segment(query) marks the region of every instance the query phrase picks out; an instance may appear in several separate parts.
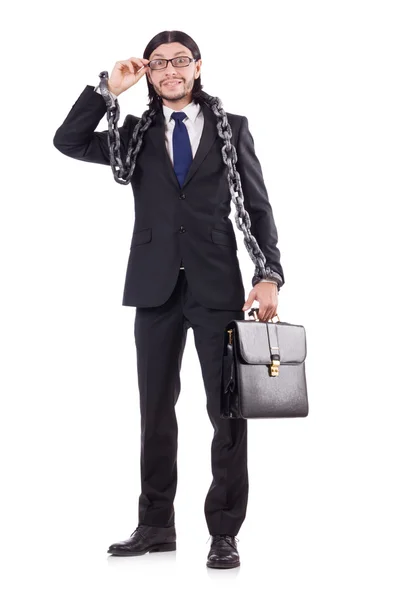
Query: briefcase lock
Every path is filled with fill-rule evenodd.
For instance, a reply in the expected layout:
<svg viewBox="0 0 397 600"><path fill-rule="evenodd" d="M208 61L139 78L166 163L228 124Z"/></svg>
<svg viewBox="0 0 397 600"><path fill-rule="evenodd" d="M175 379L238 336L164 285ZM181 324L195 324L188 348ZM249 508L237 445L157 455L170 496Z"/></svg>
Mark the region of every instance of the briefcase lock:
<svg viewBox="0 0 397 600"><path fill-rule="evenodd" d="M272 359L272 363L269 365L270 369L270 375L273 376L278 376L279 374L279 368L280 362L281 361Z"/></svg>

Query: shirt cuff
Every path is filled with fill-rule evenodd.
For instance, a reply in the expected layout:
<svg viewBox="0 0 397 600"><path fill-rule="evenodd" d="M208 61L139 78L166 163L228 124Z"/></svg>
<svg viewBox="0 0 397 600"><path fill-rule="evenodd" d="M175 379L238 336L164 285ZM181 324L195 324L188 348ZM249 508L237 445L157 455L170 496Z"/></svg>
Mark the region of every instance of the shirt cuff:
<svg viewBox="0 0 397 600"><path fill-rule="evenodd" d="M262 280L258 281L258 283L261 282L270 282L275 284L276 286L277 284L277 282L273 280L267 279L260 279Z"/></svg>

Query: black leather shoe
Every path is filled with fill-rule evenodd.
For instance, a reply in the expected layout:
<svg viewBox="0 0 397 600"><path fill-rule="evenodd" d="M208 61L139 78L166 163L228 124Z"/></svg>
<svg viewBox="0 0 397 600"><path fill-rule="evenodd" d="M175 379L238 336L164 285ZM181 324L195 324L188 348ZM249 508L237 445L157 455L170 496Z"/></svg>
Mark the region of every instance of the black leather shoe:
<svg viewBox="0 0 397 600"><path fill-rule="evenodd" d="M214 568L231 568L240 566L240 557L237 548L237 544L235 536L224 534L218 534L213 536L212 535L211 547L207 559L207 566Z"/></svg>
<svg viewBox="0 0 397 600"><path fill-rule="evenodd" d="M176 535L175 526L163 527L151 526L140 524L127 540L112 544L108 549L108 553L119 556L131 556L142 555L148 552L159 552L176 550Z"/></svg>

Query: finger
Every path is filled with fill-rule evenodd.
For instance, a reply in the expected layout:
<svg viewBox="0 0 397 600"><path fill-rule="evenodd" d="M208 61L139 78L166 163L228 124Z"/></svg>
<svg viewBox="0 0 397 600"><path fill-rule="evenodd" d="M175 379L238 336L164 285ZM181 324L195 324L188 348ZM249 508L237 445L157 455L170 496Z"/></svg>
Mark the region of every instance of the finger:
<svg viewBox="0 0 397 600"><path fill-rule="evenodd" d="M252 290L251 290L245 303L243 306L243 310L245 310L251 306L256 296L256 293Z"/></svg>
<svg viewBox="0 0 397 600"><path fill-rule="evenodd" d="M135 59L134 64L135 65L134 69L134 73L138 75L139 74L141 74L145 66L141 60L139 59Z"/></svg>
<svg viewBox="0 0 397 600"><path fill-rule="evenodd" d="M126 61L122 61L120 62L125 62L128 66L132 73L136 73L140 71L137 70L146 66L145 65L142 59L135 57L131 57Z"/></svg>
<svg viewBox="0 0 397 600"><path fill-rule="evenodd" d="M151 62L147 59L139 58L140 59L136 59L138 64L139 65L144 68L145 67L147 67L149 62Z"/></svg>
<svg viewBox="0 0 397 600"><path fill-rule="evenodd" d="M266 307L266 305L259 303L258 313L257 314L259 320L263 320L263 318L265 313Z"/></svg>
<svg viewBox="0 0 397 600"><path fill-rule="evenodd" d="M265 320L270 320L275 316L276 312L274 305L269 305L268 310L265 315Z"/></svg>
<svg viewBox="0 0 397 600"><path fill-rule="evenodd" d="M134 66L131 61L127 60L128 61L117 61L117 63L116 63L119 67L120 70L122 70L124 66L125 67L133 74L135 74L135 70Z"/></svg>
<svg viewBox="0 0 397 600"><path fill-rule="evenodd" d="M259 309L258 312L258 318L262 321L264 321L266 316L267 310L267 304L260 303Z"/></svg>
<svg viewBox="0 0 397 600"><path fill-rule="evenodd" d="M142 65L140 69L137 71L137 75L139 75L141 76L149 72L150 68L148 65Z"/></svg>

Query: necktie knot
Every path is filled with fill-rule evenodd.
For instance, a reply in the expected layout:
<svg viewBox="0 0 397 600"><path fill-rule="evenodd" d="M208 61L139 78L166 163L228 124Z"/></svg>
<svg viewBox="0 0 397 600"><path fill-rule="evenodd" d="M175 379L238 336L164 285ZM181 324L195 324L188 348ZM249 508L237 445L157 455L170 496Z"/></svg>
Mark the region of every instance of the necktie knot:
<svg viewBox="0 0 397 600"><path fill-rule="evenodd" d="M175 112L175 111L171 114L171 118L172 118L176 121L182 122L187 116L185 112L179 111L181 112Z"/></svg>

